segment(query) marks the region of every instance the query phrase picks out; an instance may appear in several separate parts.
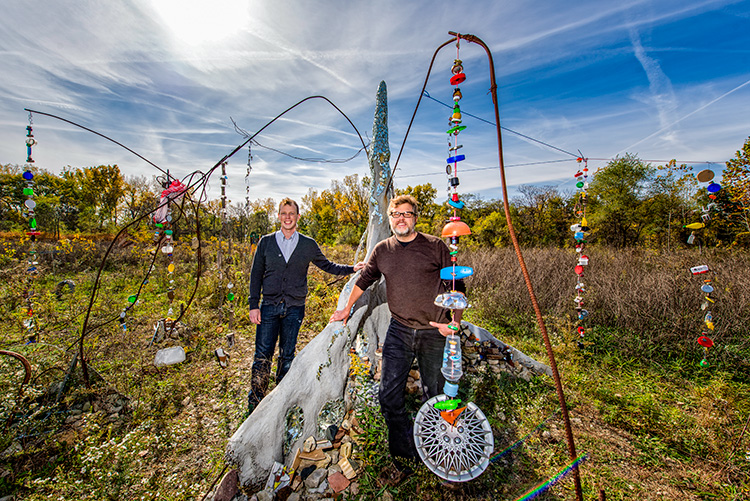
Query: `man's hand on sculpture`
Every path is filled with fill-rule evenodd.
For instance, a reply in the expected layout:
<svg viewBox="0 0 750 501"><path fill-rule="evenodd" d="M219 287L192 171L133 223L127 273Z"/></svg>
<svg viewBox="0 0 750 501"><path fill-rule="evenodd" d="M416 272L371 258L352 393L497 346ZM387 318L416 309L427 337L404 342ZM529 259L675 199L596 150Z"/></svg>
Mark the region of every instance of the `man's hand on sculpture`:
<svg viewBox="0 0 750 501"><path fill-rule="evenodd" d="M349 310L345 309L341 309L343 310L338 310L334 312L330 318L330 322L341 321L343 321L343 325L346 325L349 315Z"/></svg>
<svg viewBox="0 0 750 501"><path fill-rule="evenodd" d="M260 309L253 309L249 311L249 319L252 323L257 324L259 325L261 322L261 318Z"/></svg>
<svg viewBox="0 0 750 501"><path fill-rule="evenodd" d="M366 266L366 262L362 261L363 262L356 263L354 266L354 272L356 272L362 269Z"/></svg>

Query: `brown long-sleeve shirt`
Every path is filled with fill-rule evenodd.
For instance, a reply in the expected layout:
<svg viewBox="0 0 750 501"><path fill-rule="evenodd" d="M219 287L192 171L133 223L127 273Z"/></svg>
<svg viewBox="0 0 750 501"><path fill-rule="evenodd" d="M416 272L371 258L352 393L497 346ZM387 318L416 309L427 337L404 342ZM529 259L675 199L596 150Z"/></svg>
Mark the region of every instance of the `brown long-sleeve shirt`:
<svg viewBox="0 0 750 501"><path fill-rule="evenodd" d="M379 243L374 249L356 285L364 290L379 279L381 275L385 277L388 305L393 317L405 326L416 329L431 329L430 321L445 323L449 322L448 310L436 306L433 301L440 294L449 290L444 281L440 279L440 270L451 265L450 251L445 243L438 237L418 232L414 240L404 245L393 236ZM456 288L463 291L465 286L459 281Z"/></svg>

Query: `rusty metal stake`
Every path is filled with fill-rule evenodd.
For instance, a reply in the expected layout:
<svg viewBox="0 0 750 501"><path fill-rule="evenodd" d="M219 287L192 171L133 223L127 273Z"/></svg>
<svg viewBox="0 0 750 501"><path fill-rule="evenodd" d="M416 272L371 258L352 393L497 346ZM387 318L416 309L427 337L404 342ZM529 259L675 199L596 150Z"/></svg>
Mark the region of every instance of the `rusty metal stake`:
<svg viewBox="0 0 750 501"><path fill-rule="evenodd" d="M509 232L522 272L544 341L555 383L558 398L565 426L569 455L572 460L576 459L577 455L568 412L565 398L559 373L551 344L543 318L541 310L534 292L528 271L524 261L511 219L508 198L504 167L497 90L493 57L489 48L483 41L474 35L462 34L454 32L448 32L456 40L461 39L477 44L483 47L488 55L490 68L490 89L495 111L499 165L502 188L504 209ZM573 471L577 501L583 501L582 489L578 467L576 466Z"/></svg>

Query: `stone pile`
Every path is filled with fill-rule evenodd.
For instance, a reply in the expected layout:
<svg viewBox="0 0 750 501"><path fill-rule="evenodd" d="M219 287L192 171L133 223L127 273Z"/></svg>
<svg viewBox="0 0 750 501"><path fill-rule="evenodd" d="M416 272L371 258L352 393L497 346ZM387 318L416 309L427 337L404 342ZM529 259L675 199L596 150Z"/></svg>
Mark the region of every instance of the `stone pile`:
<svg viewBox="0 0 750 501"><path fill-rule="evenodd" d="M249 496L239 492L237 469L226 474L210 499L214 501L291 501L333 499L341 496L348 497L357 495L359 491L357 479L361 469L359 462L352 456L359 436L363 432L354 413L350 411L339 427L331 425L326 431L326 438L318 441L312 436L308 437L296 451L290 469L279 463L275 463L264 489Z"/></svg>
<svg viewBox="0 0 750 501"><path fill-rule="evenodd" d="M354 348L351 349L353 362L348 375L344 392L348 410L340 424L333 423L326 429L324 438L318 439L311 435L292 453L293 460L286 466L276 462L273 466L262 490L251 494L240 492L241 476L238 470L231 470L208 499L215 501L287 501L335 499L356 496L359 491L357 478L361 471L360 465L353 457L359 436L362 432L357 421L353 407L363 404L377 406L377 398L382 362L382 344L372 345L370 355L357 356ZM464 321L462 325L463 364L467 372L475 372L486 366L494 373L505 372L515 377L530 379L533 373L549 375L549 367L532 359L514 348L500 341L485 330ZM421 380L416 364L410 372L407 382L407 392L416 395L421 393ZM366 375L361 379L355 373Z"/></svg>

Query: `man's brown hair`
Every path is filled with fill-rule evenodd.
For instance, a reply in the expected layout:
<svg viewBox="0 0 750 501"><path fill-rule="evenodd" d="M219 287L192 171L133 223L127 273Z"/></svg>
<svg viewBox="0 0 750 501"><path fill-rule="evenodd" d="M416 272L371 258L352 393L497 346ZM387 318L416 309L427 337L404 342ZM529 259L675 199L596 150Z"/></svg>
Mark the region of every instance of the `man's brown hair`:
<svg viewBox="0 0 750 501"><path fill-rule="evenodd" d="M292 205L295 209L297 214L299 214L300 213L298 205L295 201L290 198L286 197L287 198L282 199L279 205L279 209L278 212L281 213L282 207L286 205Z"/></svg>
<svg viewBox="0 0 750 501"><path fill-rule="evenodd" d="M411 195L400 195L391 199L388 208L389 213L393 210L398 206L405 203L412 205L415 216L418 216L418 203L415 197Z"/></svg>

